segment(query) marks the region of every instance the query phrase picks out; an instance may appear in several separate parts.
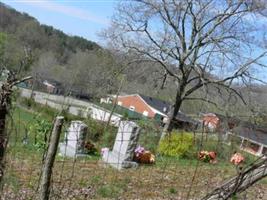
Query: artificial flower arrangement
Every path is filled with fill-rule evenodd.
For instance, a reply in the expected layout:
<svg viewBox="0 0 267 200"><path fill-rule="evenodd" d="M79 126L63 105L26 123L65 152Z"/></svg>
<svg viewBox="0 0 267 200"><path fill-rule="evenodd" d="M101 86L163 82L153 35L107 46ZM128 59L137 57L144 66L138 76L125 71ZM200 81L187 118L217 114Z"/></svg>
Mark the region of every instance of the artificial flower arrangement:
<svg viewBox="0 0 267 200"><path fill-rule="evenodd" d="M148 164L154 164L155 162L155 155L150 152L150 151L144 149L146 148L140 146L140 145L135 149L134 154L134 161L139 162L137 163Z"/></svg>
<svg viewBox="0 0 267 200"><path fill-rule="evenodd" d="M94 144L90 141L86 141L84 144L84 148L86 153L89 154L97 154L97 149L95 145L96 144Z"/></svg>
<svg viewBox="0 0 267 200"><path fill-rule="evenodd" d="M242 154L235 152L232 156L230 160L231 163L237 166L238 165L242 164L245 160L244 156Z"/></svg>
<svg viewBox="0 0 267 200"><path fill-rule="evenodd" d="M201 151L198 153L198 157L201 161L206 162L208 162L213 164L217 163L216 156L217 156L216 152L212 151L211 152L207 151Z"/></svg>
<svg viewBox="0 0 267 200"><path fill-rule="evenodd" d="M109 148L105 147L101 148L100 154L103 156L105 154L109 151Z"/></svg>

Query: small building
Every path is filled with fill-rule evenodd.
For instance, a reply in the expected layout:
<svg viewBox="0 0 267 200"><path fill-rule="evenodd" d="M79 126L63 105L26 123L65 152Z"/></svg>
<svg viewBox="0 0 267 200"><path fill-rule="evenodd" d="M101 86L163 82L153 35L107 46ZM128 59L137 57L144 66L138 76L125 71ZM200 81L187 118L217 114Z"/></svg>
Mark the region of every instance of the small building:
<svg viewBox="0 0 267 200"><path fill-rule="evenodd" d="M257 156L267 155L267 127L262 127L252 124L248 122L240 122L238 125L228 132L227 131L228 140L232 141L234 140L240 147L240 149Z"/></svg>
<svg viewBox="0 0 267 200"><path fill-rule="evenodd" d="M27 83L27 88L32 88L39 91L51 94L57 94L61 95L64 94L64 88L62 84L58 81L51 79L47 79L37 78L39 79L35 79L30 82Z"/></svg>
<svg viewBox="0 0 267 200"><path fill-rule="evenodd" d="M240 149L257 156L267 155L267 127L262 127L246 121L243 121L235 117L226 117L222 115L218 114L211 114L204 116L203 121L204 125L211 127L226 138L228 142L235 142L235 144L239 145Z"/></svg>
<svg viewBox="0 0 267 200"><path fill-rule="evenodd" d="M42 82L44 83L43 84L46 88L47 92L51 94L56 93L56 86L51 83L50 83L46 80Z"/></svg>
<svg viewBox="0 0 267 200"><path fill-rule="evenodd" d="M201 115L203 115L202 122L206 130L206 131L215 132L225 133L230 130L231 130L238 125L241 121L241 120L235 117L229 117L216 113L208 113L204 114Z"/></svg>
<svg viewBox="0 0 267 200"><path fill-rule="evenodd" d="M220 120L218 116L216 114L212 113L206 113L208 114L203 114L203 123L204 127L208 129L208 130L213 132L214 130L215 132L216 128L217 130L220 124Z"/></svg>
<svg viewBox="0 0 267 200"><path fill-rule="evenodd" d="M100 104L104 103L107 104L112 104L114 98L115 100L116 96L117 95L107 95L107 97L104 97L100 98Z"/></svg>

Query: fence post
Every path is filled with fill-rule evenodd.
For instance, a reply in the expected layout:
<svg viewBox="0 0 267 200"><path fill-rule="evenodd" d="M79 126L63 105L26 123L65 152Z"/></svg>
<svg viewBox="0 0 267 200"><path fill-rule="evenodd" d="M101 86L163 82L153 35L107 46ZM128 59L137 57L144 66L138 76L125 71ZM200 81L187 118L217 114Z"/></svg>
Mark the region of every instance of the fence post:
<svg viewBox="0 0 267 200"><path fill-rule="evenodd" d="M50 191L50 181L52 173L52 170L56 154L59 142L60 135L63 123L64 117L60 116L58 116L55 121L54 124L53 131L52 131L50 139L48 148L44 162L42 170L42 173L39 185L39 199L42 200L47 200L49 199Z"/></svg>

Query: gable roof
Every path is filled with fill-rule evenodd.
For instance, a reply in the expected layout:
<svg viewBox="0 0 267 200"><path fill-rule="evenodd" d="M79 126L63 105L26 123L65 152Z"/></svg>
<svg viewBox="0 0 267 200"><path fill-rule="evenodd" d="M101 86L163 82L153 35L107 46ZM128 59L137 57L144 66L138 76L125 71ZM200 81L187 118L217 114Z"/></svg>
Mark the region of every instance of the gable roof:
<svg viewBox="0 0 267 200"><path fill-rule="evenodd" d="M141 94L133 94L131 95L124 95L120 97L132 96L136 96L136 95L140 97L145 103L153 109L157 110L159 115L165 114L166 117L172 105L168 102L155 98L151 97ZM199 122L193 119L180 111L179 111L176 116L176 120L190 123L195 125L199 123Z"/></svg>
<svg viewBox="0 0 267 200"><path fill-rule="evenodd" d="M233 132L238 135L245 138L256 142L262 144L267 145L267 128L265 127L261 127L248 122L241 122L238 126L233 129Z"/></svg>
<svg viewBox="0 0 267 200"><path fill-rule="evenodd" d="M252 123L247 121L243 121L236 117L227 117L223 115L215 113L216 116L221 120L221 124L223 127L224 128L228 130L230 129L233 134L258 143L262 144L267 145L267 127L263 127Z"/></svg>
<svg viewBox="0 0 267 200"><path fill-rule="evenodd" d="M171 105L171 104L165 101L162 101L162 100L147 96L146 95L138 94L148 105L157 110L161 112L162 113L163 113L167 114L169 109Z"/></svg>
<svg viewBox="0 0 267 200"><path fill-rule="evenodd" d="M171 104L165 101L164 101L151 97L139 94L139 95L148 105L157 110L167 115L171 106ZM180 111L179 111L176 116L176 120L177 120L193 124L195 125L199 123L198 122L190 117L188 116L184 113Z"/></svg>

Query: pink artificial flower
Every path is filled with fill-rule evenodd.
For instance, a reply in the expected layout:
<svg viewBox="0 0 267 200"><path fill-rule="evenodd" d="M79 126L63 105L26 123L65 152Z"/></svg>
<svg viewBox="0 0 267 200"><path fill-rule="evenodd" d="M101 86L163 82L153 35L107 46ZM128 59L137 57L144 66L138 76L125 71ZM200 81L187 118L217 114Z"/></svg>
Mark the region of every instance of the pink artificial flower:
<svg viewBox="0 0 267 200"><path fill-rule="evenodd" d="M101 155L103 156L105 153L106 152L110 151L109 150L109 148L105 147L103 148L101 148Z"/></svg>
<svg viewBox="0 0 267 200"><path fill-rule="evenodd" d="M135 149L134 153L135 151L135 155L137 158L141 156L145 151L144 147L141 147L140 145Z"/></svg>
<svg viewBox="0 0 267 200"><path fill-rule="evenodd" d="M244 163L245 158L241 155L243 154L238 153L234 153L230 160L230 162L234 164L234 165L238 165L242 163L243 161Z"/></svg>
<svg viewBox="0 0 267 200"><path fill-rule="evenodd" d="M215 160L217 155L217 153L213 151L211 151L210 153L209 151L209 155L211 159L211 160Z"/></svg>

